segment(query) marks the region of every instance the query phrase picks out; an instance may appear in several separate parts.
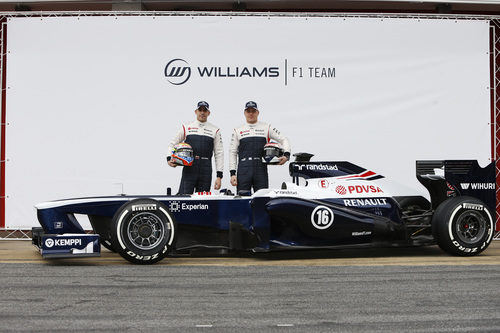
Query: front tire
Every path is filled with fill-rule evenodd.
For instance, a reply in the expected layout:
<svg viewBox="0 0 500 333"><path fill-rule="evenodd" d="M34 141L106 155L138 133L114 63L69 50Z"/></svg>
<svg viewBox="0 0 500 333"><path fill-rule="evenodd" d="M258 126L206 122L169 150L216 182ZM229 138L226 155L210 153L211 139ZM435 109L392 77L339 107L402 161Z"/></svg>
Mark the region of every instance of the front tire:
<svg viewBox="0 0 500 333"><path fill-rule="evenodd" d="M452 255L469 256L477 255L486 249L492 241L494 230L494 222L491 213L483 202L475 198L463 196L448 199L438 206L433 216L432 223L433 235L441 249Z"/></svg>
<svg viewBox="0 0 500 333"><path fill-rule="evenodd" d="M112 223L112 244L116 251L124 258L130 262L138 264L152 264L161 260L168 254L175 244L176 224L172 214L170 214L166 206L160 202L150 199L136 199L125 204L115 213Z"/></svg>

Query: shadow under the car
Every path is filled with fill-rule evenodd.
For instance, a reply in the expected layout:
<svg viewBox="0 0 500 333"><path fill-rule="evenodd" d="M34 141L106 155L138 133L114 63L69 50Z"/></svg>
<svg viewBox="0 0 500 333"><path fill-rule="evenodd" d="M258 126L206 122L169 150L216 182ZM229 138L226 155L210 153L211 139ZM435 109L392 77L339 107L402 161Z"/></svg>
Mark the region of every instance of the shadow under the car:
<svg viewBox="0 0 500 333"><path fill-rule="evenodd" d="M195 249L185 254L177 254L172 257L182 257L203 258L214 257L253 258L267 260L320 259L351 258L367 258L390 257L437 256L449 256L437 246L423 246L419 247L391 247L377 248L371 247L351 249L312 249L276 250L272 252L226 251L219 249Z"/></svg>

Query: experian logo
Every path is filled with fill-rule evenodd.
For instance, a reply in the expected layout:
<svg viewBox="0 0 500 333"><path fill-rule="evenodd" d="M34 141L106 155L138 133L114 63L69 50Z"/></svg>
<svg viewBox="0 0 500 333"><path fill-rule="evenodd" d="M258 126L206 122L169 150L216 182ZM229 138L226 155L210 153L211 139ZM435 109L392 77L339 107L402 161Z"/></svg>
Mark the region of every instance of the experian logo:
<svg viewBox="0 0 500 333"><path fill-rule="evenodd" d="M181 85L188 81L191 75L191 69L186 61L182 59L176 58L167 63L164 71L165 75L168 79L168 82L174 85Z"/></svg>

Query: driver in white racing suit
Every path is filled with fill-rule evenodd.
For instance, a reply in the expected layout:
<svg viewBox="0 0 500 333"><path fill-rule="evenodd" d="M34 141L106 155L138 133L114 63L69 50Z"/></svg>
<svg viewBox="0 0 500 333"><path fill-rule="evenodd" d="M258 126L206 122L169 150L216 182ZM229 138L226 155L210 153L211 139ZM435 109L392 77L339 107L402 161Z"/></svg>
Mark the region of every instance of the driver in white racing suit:
<svg viewBox="0 0 500 333"><path fill-rule="evenodd" d="M206 120L210 114L209 105L206 101L200 101L195 112L196 116L196 120L187 124L183 124L168 146L168 151L172 152L175 145L181 142L191 145L194 153L194 160L192 166L187 166L183 167L181 180L178 194L191 194L195 192L206 192L210 191L212 175L212 154L215 158L216 174L216 179L214 185L214 190L219 190L221 186L221 180L223 176L224 155L222 139L220 129ZM171 167L175 167L176 165L169 155L167 158L168 163Z"/></svg>
<svg viewBox="0 0 500 333"><path fill-rule="evenodd" d="M267 164L262 162L262 157L264 153L264 146L272 140L279 142L284 150L284 156L280 157L279 165L286 163L290 157L290 147L288 139L280 134L280 132L269 124L258 121L259 111L255 102L251 101L246 103L244 114L247 122L233 131L229 153L229 166L231 177L230 184L237 187L237 193L244 192L250 192L252 187L254 191L269 187Z"/></svg>

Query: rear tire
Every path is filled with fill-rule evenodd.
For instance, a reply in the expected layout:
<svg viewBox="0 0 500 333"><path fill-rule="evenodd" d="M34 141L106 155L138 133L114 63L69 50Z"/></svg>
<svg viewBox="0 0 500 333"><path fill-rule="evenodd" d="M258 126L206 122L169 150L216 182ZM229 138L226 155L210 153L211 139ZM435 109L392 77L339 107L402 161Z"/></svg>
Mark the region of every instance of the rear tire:
<svg viewBox="0 0 500 333"><path fill-rule="evenodd" d="M113 248L124 258L130 262L138 264L153 264L163 259L170 251L175 246L176 224L172 214L170 214L166 206L160 202L150 199L137 199L124 204L115 214L113 218L111 231Z"/></svg>
<svg viewBox="0 0 500 333"><path fill-rule="evenodd" d="M452 255L469 256L477 255L486 249L492 241L494 230L494 222L491 213L483 202L475 198L464 196L461 196L448 199L438 206L434 214L432 221L432 228L434 237L441 249Z"/></svg>

